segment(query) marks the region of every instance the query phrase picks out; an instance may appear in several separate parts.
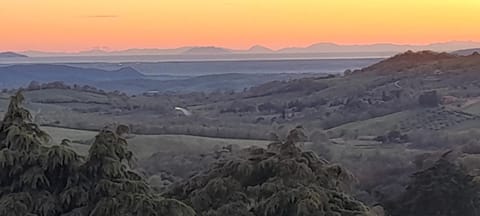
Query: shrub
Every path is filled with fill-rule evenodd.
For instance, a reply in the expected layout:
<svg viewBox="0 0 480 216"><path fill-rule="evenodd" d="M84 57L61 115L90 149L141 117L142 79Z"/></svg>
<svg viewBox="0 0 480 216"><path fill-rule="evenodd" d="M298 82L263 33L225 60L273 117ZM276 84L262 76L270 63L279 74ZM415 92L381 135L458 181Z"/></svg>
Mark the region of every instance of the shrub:
<svg viewBox="0 0 480 216"><path fill-rule="evenodd" d="M440 98L437 93L436 91L428 91L430 92L426 92L419 96L419 103L421 106L428 107L435 107L439 105L440 103Z"/></svg>

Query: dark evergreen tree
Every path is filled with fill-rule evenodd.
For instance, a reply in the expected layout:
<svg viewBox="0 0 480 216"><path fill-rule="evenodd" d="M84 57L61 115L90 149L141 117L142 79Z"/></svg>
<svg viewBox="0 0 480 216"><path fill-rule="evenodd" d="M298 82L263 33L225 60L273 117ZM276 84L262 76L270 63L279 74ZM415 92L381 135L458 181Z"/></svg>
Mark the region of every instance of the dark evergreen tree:
<svg viewBox="0 0 480 216"><path fill-rule="evenodd" d="M120 136L126 129L122 126L116 130L104 129L97 136L86 160L69 148L67 139L58 145L47 145L49 136L35 124L31 122L31 115L27 110L20 106L24 98L20 92L11 97L11 102L4 118L0 125L0 216L111 216L132 216L136 215L171 216L191 216L196 215L191 208L178 201L162 198L152 190L143 178L130 169L126 161L131 159L132 153L127 150L127 142Z"/></svg>
<svg viewBox="0 0 480 216"><path fill-rule="evenodd" d="M175 185L164 196L179 199L190 205L202 216L222 216L226 215L245 216L315 216L319 215L336 216L353 216L370 215L368 208L343 192L342 188L351 176L347 171L336 165L331 165L318 157L315 153L303 151L295 144L305 138L300 127L292 130L285 140L278 140L270 145L267 149L253 147L242 151L236 156L227 157L209 170L198 175L185 182Z"/></svg>
<svg viewBox="0 0 480 216"><path fill-rule="evenodd" d="M468 175L466 171L444 157L442 158L429 168L414 174L410 183L406 189L405 193L401 195L398 199L393 201L386 205L389 212L394 216L461 216L476 216L480 215L480 188L478 183L474 182L472 176Z"/></svg>
<svg viewBox="0 0 480 216"><path fill-rule="evenodd" d="M193 210L189 207L180 202L170 199L164 199L154 192L142 177L129 168L128 162L132 159L132 153L128 150L126 141L119 132L124 131L123 126L116 128L116 130L105 128L95 137L95 141L89 151L89 158L83 167L86 171L86 183L91 190L89 192L89 198L88 211L90 216L118 215L136 215L140 216L149 215L162 215L183 216L194 215Z"/></svg>

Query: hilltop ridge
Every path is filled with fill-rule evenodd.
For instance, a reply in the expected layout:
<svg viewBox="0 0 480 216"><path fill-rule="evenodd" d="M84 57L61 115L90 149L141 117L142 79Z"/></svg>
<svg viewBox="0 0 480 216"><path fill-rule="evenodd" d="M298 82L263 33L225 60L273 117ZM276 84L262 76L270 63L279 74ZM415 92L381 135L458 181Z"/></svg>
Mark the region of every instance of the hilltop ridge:
<svg viewBox="0 0 480 216"><path fill-rule="evenodd" d="M135 48L123 50L100 50L96 49L77 52L56 52L34 51L26 51L20 53L33 57L58 56L110 56L133 55L168 55L197 54L201 53L206 54L216 53L220 54L256 54L260 53L279 54L295 54L330 53L334 54L347 53L378 55L386 56L391 55L409 50L419 51L420 50L433 50L439 52L451 52L457 50L468 49L480 47L480 42L464 41L449 41L449 42L425 44L423 45L401 44L387 43L361 44L341 44L326 42L315 43L305 46L279 47L281 48L271 49L259 44L246 49L239 49L217 46L186 46L174 48Z"/></svg>
<svg viewBox="0 0 480 216"><path fill-rule="evenodd" d="M428 73L457 70L455 69L460 69L471 70L469 69L480 67L480 55L474 55L462 56L450 53L443 52L423 51L414 52L412 51L407 51L381 61L377 63L362 69L361 72L374 73L378 73L382 74L400 72ZM462 65L467 67L465 68L458 67Z"/></svg>
<svg viewBox="0 0 480 216"><path fill-rule="evenodd" d="M25 58L29 56L13 52L0 52L0 58Z"/></svg>

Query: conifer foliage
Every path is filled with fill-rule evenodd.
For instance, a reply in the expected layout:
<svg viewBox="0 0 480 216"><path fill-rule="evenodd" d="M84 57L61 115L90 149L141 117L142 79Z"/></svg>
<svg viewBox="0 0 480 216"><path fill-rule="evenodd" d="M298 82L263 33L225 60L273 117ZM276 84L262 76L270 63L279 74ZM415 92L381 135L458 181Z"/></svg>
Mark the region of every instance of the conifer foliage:
<svg viewBox="0 0 480 216"><path fill-rule="evenodd" d="M395 216L421 216L428 215L455 216L459 215L466 216L476 216L480 215L480 185L474 181L474 177L469 175L464 169L443 156L431 167L414 174L410 183L403 194L398 199L393 201L387 205L389 212Z"/></svg>
<svg viewBox="0 0 480 216"><path fill-rule="evenodd" d="M368 209L361 203L342 192L342 183L351 178L347 171L338 166L329 164L312 152L304 152L295 144L305 137L301 128L296 128L290 132L285 140L278 140L269 145L267 149L251 147L238 153L236 157L228 157L224 160L219 162L211 169L196 176L185 182L173 186L165 195L174 198L181 200L193 207L200 216L222 216L226 215L251 216L312 216L316 215L337 216L353 216L370 215Z"/></svg>
<svg viewBox="0 0 480 216"><path fill-rule="evenodd" d="M191 216L195 215L192 209L179 201L162 198L154 192L141 176L129 169L128 161L132 158L132 154L127 148L127 143L120 132L126 129L119 126L118 130L105 128L97 135L87 158L82 158L68 146L69 142L65 139L60 145L47 145L50 137L36 125L32 123L30 113L20 105L24 98L20 92L12 97L6 114L0 125L0 216L117 216L156 215L169 216Z"/></svg>

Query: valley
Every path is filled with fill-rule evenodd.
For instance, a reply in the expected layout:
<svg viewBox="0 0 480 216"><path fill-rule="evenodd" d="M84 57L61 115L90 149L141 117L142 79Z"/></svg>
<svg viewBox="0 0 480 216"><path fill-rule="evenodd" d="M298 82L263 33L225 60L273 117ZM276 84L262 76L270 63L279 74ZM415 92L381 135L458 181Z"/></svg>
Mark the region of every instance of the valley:
<svg viewBox="0 0 480 216"><path fill-rule="evenodd" d="M40 1L1 1L0 14L0 216L480 216L480 59L479 0L415 1L345 0L339 1L289 0L180 0L124 0Z"/></svg>
<svg viewBox="0 0 480 216"><path fill-rule="evenodd" d="M334 74L224 74L195 76L190 78L146 79L141 81L143 86L136 93L108 90L117 88L119 83L130 82L124 86L136 86L135 82L126 81L121 76L147 76L132 69L95 69L110 80L89 82L83 85L47 80L41 80L20 89L25 98L24 105L31 112L33 121L52 137L49 146L61 143L67 139L71 148L80 155L89 155L98 130L107 125L128 125L129 133L126 137L128 148L137 159L133 168L144 176L157 190L166 191L182 182L191 181L190 177L225 160L236 160L244 154L257 148L271 150L273 144L288 141L292 128L300 128L306 137L297 139L299 150L316 152L322 159L349 169L355 178L350 194L370 207L378 205L391 210L390 202L400 198L412 174L428 168L444 158L443 154L450 154L448 160L465 167L468 174L474 176L480 174L479 160L480 122L480 81L477 76L480 65L480 55L474 54L465 56L427 51L402 53L367 66ZM5 89L0 95L0 119L6 113L10 98L18 89ZM230 87L235 83L243 88L219 90L207 86ZM109 73L123 74L116 80L111 80ZM188 89L187 84L202 87ZM81 73L86 68L74 67ZM166 88L187 90L169 91Z"/></svg>

